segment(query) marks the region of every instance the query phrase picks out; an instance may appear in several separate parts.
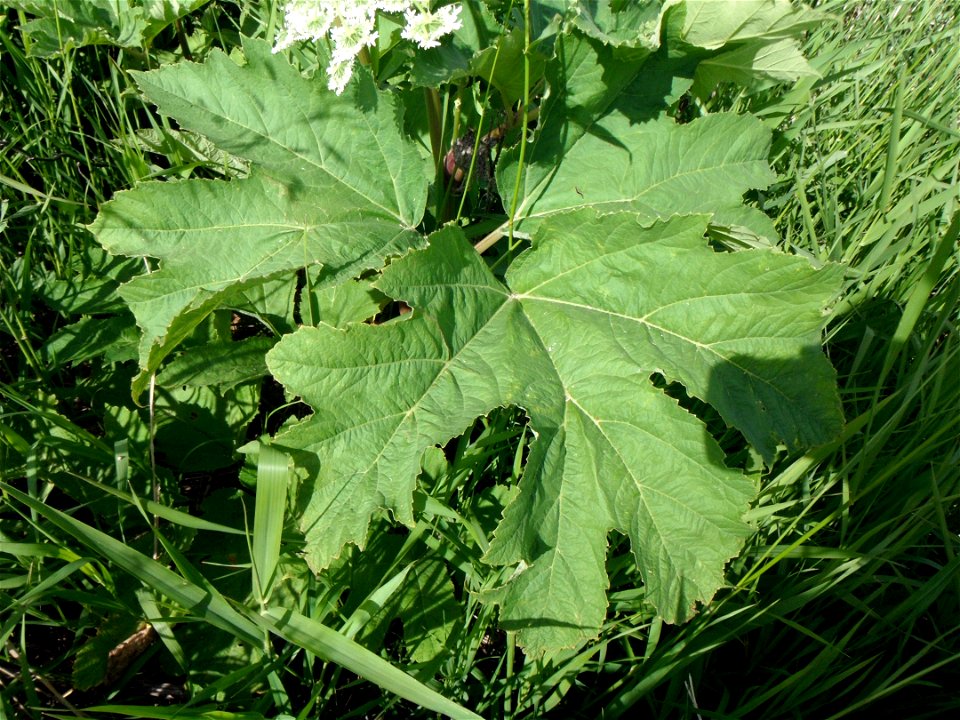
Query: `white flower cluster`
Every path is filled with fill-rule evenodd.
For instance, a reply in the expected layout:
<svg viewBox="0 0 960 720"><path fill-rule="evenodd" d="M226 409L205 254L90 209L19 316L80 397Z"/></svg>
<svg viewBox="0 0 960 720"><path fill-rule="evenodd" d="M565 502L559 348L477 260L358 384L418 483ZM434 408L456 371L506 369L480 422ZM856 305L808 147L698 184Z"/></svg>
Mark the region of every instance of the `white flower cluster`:
<svg viewBox="0 0 960 720"><path fill-rule="evenodd" d="M285 25L276 42L273 52L278 52L297 42L305 40L318 40L328 35L333 43L333 53L327 70L329 87L338 94L342 93L352 75L356 58L363 48L372 45L377 40L376 12L403 14L406 25L402 32L402 37L414 41L424 49L439 46L439 38L460 28L462 23L459 17L462 8L459 4L444 6L432 12L429 0L288 0L285 6Z"/></svg>

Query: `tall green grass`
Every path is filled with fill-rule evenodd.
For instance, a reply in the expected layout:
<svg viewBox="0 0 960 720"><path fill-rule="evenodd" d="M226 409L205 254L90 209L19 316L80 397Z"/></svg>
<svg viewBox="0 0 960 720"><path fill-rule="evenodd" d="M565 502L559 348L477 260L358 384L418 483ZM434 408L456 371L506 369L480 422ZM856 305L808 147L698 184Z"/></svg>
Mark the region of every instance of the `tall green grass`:
<svg viewBox="0 0 960 720"><path fill-rule="evenodd" d="M175 136L138 99L124 71L182 53L182 38L171 32L135 58L94 46L43 61L26 56L13 11L1 26L0 176L0 482L0 717L40 718L45 707L67 717L92 703L134 717L164 691L176 705L156 716L194 717L213 707L254 717L408 717L467 708L486 717L578 717L747 718L875 716L942 717L960 707L960 572L957 501L960 496L960 362L957 216L960 209L960 18L948 3L827 2L820 5L836 19L811 32L806 49L823 79L753 97L719 94L710 110L731 106L754 111L777 129L779 183L756 199L776 221L786 250L849 268L825 341L838 373L848 428L840 440L800 457L782 456L761 478L761 496L750 516L758 531L728 574L730 585L702 615L682 627L662 626L642 603L626 546L611 538L611 614L598 643L544 660L525 658L477 596L501 578L479 560L485 548L477 519L498 509L489 480L516 477L523 448L516 416L506 412L479 423L470 437L432 459L423 481L432 491L420 499L431 521L362 555L350 552L328 577L314 578L297 557L297 539L280 517L285 460L276 456L194 477L154 461L156 419L128 399L132 321L115 294L117 283L138 269L103 258L84 229L102 200L148 176L209 171L176 143L146 146L133 133L146 128L167 140ZM455 629L440 659L415 663L388 619L407 579L438 558L455 570L456 603L443 606ZM238 30L265 26L270 6L250 3L204 17L207 42L192 45L196 60L213 44L234 42ZM145 651L109 674L107 652L143 632L144 620L153 628ZM270 598L291 608L289 616L256 613ZM196 480L214 488L206 498L189 492ZM86 320L74 338L65 330ZM245 488L260 473L256 494Z"/></svg>
<svg viewBox="0 0 960 720"><path fill-rule="evenodd" d="M731 573L732 591L690 625L663 635L658 646L595 701L614 717L639 702L656 717L942 717L960 706L960 563L957 559L960 480L960 368L958 246L960 214L960 54L960 17L947 3L879 3L829 2L820 5L836 19L810 34L806 50L824 77L779 96L732 99L780 128L780 184L759 200L775 216L786 248L824 262L842 262L848 267L847 282L831 321L826 345L838 372L848 427L840 441L799 458L784 458L764 479L760 499L751 515L759 530Z"/></svg>

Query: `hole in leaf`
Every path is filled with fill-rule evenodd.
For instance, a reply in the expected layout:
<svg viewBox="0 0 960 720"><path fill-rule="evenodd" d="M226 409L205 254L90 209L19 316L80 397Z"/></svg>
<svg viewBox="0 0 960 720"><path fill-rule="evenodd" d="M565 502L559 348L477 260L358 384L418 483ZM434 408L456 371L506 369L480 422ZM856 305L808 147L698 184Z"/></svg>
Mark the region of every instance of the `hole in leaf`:
<svg viewBox="0 0 960 720"><path fill-rule="evenodd" d="M733 427L728 427L718 412L710 405L695 397L688 394L685 387L680 382L668 382L662 374L655 373L650 376L652 384L677 402L685 410L699 419L703 424L707 433L714 439L724 452L727 467L746 470L752 466L754 459L747 441L741 432Z"/></svg>

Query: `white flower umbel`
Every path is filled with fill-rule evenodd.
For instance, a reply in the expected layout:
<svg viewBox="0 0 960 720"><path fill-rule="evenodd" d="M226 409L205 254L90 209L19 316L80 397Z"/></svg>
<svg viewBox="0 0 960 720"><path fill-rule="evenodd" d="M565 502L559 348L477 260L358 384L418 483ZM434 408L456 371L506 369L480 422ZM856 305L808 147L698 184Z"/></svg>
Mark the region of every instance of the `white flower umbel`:
<svg viewBox="0 0 960 720"><path fill-rule="evenodd" d="M284 28L279 34L274 49L275 53L285 49L297 42L307 40L317 40L325 36L329 31L335 17L338 3L321 3L316 0L287 0L284 11Z"/></svg>
<svg viewBox="0 0 960 720"><path fill-rule="evenodd" d="M450 5L440 8L436 12L431 11L427 2L412 2L410 7L403 12L406 26L402 32L402 37L414 41L422 48L430 48L439 46L439 38L460 28L462 23L459 17L462 7L458 5Z"/></svg>
<svg viewBox="0 0 960 720"><path fill-rule="evenodd" d="M273 52L278 52L300 41L316 41L328 36L333 44L333 52L327 70L329 87L338 94L342 93L351 78L357 55L376 41L376 12L397 14L403 13L406 24L401 36L416 43L423 49L439 46L439 38L460 28L462 23L459 17L462 8L459 4L444 6L432 12L429 0L287 0L284 11L284 27L277 39Z"/></svg>

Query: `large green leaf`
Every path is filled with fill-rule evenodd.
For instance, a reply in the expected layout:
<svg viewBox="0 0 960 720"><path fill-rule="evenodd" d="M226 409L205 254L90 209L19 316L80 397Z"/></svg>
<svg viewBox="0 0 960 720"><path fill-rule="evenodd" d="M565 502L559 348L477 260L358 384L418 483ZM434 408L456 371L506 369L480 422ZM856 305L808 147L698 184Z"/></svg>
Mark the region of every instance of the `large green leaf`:
<svg viewBox="0 0 960 720"><path fill-rule="evenodd" d="M730 43L757 42L766 42L792 38L822 22L824 16L820 12L811 10L789 0L683 0L670 16L670 22L676 26L675 32L682 41L691 45L708 49L718 49Z"/></svg>
<svg viewBox="0 0 960 720"><path fill-rule="evenodd" d="M656 49L660 41L660 28L664 4L662 0L642 0L634 2L624 2L620 0L578 0L574 5L573 23L588 35L614 46L638 46Z"/></svg>
<svg viewBox="0 0 960 720"><path fill-rule="evenodd" d="M502 285L454 228L436 234L427 250L411 253L387 267L378 289L415 307L413 316L382 326L303 328L283 339L267 356L274 376L312 405L316 414L278 437L278 444L292 448L310 473L302 521L310 564L322 568L349 542L363 545L371 514L384 507L404 523L413 524L412 494L423 450L459 434L477 417L499 406L523 406L537 435L517 498L507 509L487 556L488 562L519 565L513 580L498 593L504 625L521 631L522 642L533 652L575 644L596 634L605 612L605 534L613 528L629 536L651 602L668 621L683 621L722 584L723 564L737 552L749 529L741 519L754 490L748 479L724 465L723 453L701 423L655 386L650 376L658 372L710 403L768 458L779 441L794 447L826 441L841 425L832 369L818 350L822 308L837 290L838 274L832 267L817 272L804 260L767 251L713 252L704 238L707 216L681 217L649 226L645 213L623 212L607 215L588 209L554 216L542 223L532 250L512 265Z"/></svg>
<svg viewBox="0 0 960 720"><path fill-rule="evenodd" d="M546 76L555 90L542 106L537 136L527 149L522 172L519 203L514 214L523 230L533 232L541 221L552 214L589 206L607 211L632 210L651 220L679 213L708 212L718 214L741 206L745 190L766 187L775 179L766 162L770 144L769 131L755 118L726 114L708 116L683 126L662 114L662 109L690 84L669 83L671 70L684 63L657 55L625 57L598 42L567 34L558 45L558 62L551 66ZM509 209L519 167L520 149L514 147L498 164L497 185Z"/></svg>
<svg viewBox="0 0 960 720"><path fill-rule="evenodd" d="M751 43L703 61L698 67L693 91L701 97L705 97L721 82L734 82L754 90L782 82L791 82L806 78L820 78L819 74L804 58L796 41L787 39L769 43Z"/></svg>
<svg viewBox="0 0 960 720"><path fill-rule="evenodd" d="M246 64L240 65L217 51L203 64L183 63L136 76L141 89L165 112L177 118L183 127L207 136L220 147L255 164L250 177L233 182L197 180L147 184L117 195L101 212L91 229L110 253L157 258L161 269L133 280L120 290L143 331L140 350L141 374L134 386L138 392L166 355L216 307L245 302L249 289L298 267L318 263L327 266L328 277L348 277L382 265L386 258L422 243L414 228L420 221L425 204L429 164L401 133L398 105L390 95L378 92L366 74L340 98L327 90L323 82L305 79L263 42L245 42Z"/></svg>
<svg viewBox="0 0 960 720"><path fill-rule="evenodd" d="M769 146L769 132L757 119L731 114L707 116L684 126L667 119L635 124L620 115L610 116L595 124L594 131L567 149L559 165L551 165L535 153L526 177L524 199L519 214L526 217L522 227L528 231L549 215L590 206L607 211L631 210L650 221L680 213L719 212L741 206L743 192L752 187L764 187L775 179L766 162Z"/></svg>
<svg viewBox="0 0 960 720"><path fill-rule="evenodd" d="M823 15L785 0L741 0L721 2L714 0L685 0L669 16L669 32L681 43L709 50L725 50L703 60L697 70L693 92L705 99L719 82L733 82L751 90L757 90L782 82L793 82L805 77L820 77L803 56L796 41L797 35L822 21Z"/></svg>
<svg viewBox="0 0 960 720"><path fill-rule="evenodd" d="M548 66L545 77L549 88L541 103L536 134L522 154L520 145L505 151L497 169L497 185L505 204L522 230L532 234L541 220L554 213L589 206L611 211L630 209L652 219L693 212L712 213L719 225L731 225L730 214L739 212L744 191L767 187L775 178L766 165L770 134L757 120L742 116L709 116L686 125L678 125L665 110L690 88L703 95L723 80L755 89L816 74L802 56L792 35L820 20L818 15L795 10L787 0L690 0L663 2L622 3L605 1L579 3L573 25L585 34L570 30L557 39L557 59ZM769 235L768 225L754 217L747 226L758 235Z"/></svg>

